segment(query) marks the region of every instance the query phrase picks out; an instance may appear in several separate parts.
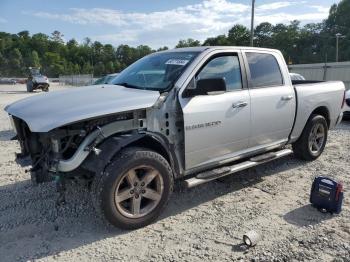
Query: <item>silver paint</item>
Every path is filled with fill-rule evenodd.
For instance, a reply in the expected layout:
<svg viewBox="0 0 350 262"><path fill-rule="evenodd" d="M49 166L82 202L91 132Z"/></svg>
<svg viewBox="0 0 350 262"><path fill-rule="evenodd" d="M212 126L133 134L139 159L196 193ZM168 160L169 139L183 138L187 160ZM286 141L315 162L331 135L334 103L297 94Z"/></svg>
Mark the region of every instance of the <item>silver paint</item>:
<svg viewBox="0 0 350 262"><path fill-rule="evenodd" d="M106 115L138 109L151 107L156 102L159 97L159 92L155 91L149 91L127 88L115 85L97 85L68 89L46 93L33 96L23 99L8 105L5 109L9 114L20 118L26 122L32 132L47 132L55 128L72 123L83 120Z"/></svg>

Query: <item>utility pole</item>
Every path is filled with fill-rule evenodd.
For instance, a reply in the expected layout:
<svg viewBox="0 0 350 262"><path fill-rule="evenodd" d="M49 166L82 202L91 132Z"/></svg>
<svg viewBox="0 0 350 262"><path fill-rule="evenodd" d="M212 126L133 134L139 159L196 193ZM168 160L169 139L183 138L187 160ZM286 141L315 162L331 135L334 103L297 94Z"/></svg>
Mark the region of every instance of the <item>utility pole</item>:
<svg viewBox="0 0 350 262"><path fill-rule="evenodd" d="M250 41L250 45L252 46L254 45L253 41L254 43L254 16L255 4L255 0L252 0L252 4L251 17L251 32Z"/></svg>
<svg viewBox="0 0 350 262"><path fill-rule="evenodd" d="M336 62L338 62L339 56L339 38L343 38L346 36L343 36L339 33L338 33L334 36L336 36Z"/></svg>

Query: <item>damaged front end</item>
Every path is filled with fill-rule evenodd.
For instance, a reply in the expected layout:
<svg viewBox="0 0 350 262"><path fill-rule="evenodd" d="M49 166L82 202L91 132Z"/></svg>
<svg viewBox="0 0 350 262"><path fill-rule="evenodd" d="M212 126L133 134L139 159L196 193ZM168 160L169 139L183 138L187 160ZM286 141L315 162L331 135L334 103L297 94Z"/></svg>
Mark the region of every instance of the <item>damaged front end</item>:
<svg viewBox="0 0 350 262"><path fill-rule="evenodd" d="M145 110L136 111L123 113L87 120L57 128L47 132L31 132L26 122L21 119L14 116L10 116L14 128L17 134L17 138L20 144L21 149L21 153L16 155L19 159L29 157L32 166L30 170L31 178L34 183L42 183L55 179L60 179L79 175L83 173L84 176L88 176L89 172L80 172L81 165L91 152L94 154L99 154L98 145L104 140L114 134L131 132L133 130L140 128L140 119L145 117Z"/></svg>
<svg viewBox="0 0 350 262"><path fill-rule="evenodd" d="M25 172L30 172L32 181L35 183L40 183L50 181L52 180L48 173L49 168L51 159L50 156L51 150L50 137L48 133L39 133L31 132L26 122L21 119L14 116L10 116L11 122L21 149L21 153L16 153L16 161L22 165L31 165L32 167ZM30 161L21 161L27 157Z"/></svg>

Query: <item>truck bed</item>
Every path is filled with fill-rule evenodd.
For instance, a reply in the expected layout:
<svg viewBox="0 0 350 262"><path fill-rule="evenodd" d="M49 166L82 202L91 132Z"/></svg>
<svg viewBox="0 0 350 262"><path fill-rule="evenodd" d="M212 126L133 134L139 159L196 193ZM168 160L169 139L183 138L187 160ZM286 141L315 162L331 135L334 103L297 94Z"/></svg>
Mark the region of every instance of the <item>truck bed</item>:
<svg viewBox="0 0 350 262"><path fill-rule="evenodd" d="M339 120L339 112L341 109L343 95L345 88L343 82L339 81L319 81L299 80L295 80L297 81L292 81L296 95L297 103L295 124L290 137L291 142L295 141L300 135L308 119L312 112L315 108L321 108L321 110L327 110L328 116L329 116L327 120L329 125L329 129L331 129L336 125Z"/></svg>

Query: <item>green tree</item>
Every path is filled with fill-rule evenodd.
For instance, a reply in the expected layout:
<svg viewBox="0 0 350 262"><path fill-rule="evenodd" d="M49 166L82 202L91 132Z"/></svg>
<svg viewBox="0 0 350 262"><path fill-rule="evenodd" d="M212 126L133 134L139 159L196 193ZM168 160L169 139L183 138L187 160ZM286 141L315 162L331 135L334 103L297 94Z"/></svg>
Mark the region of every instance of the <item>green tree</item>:
<svg viewBox="0 0 350 262"><path fill-rule="evenodd" d="M29 63L31 67L41 67L40 62L39 56L37 52L34 50L31 52L30 61Z"/></svg>
<svg viewBox="0 0 350 262"><path fill-rule="evenodd" d="M93 68L89 62L85 62L87 63L84 63L82 70L82 73L85 74L89 74L93 73Z"/></svg>
<svg viewBox="0 0 350 262"><path fill-rule="evenodd" d="M17 34L19 37L28 39L30 37L29 32L30 31L24 30L26 31L22 31Z"/></svg>
<svg viewBox="0 0 350 262"><path fill-rule="evenodd" d="M53 32L52 32L51 36L51 40L58 43L63 44L64 42L63 37L65 36L62 33L56 30Z"/></svg>
<svg viewBox="0 0 350 262"><path fill-rule="evenodd" d="M57 77L61 74L65 73L65 71L64 64L59 54L51 52L46 52L44 55L43 59L44 67L44 72L45 72L50 76Z"/></svg>
<svg viewBox="0 0 350 262"><path fill-rule="evenodd" d="M339 42L339 60L345 61L350 60L350 25L350 0L343 0L336 4L332 5L330 9L328 18L325 20L324 37L326 36L329 40L326 44L328 48L328 53L334 60L335 54L335 50L334 46L335 40L335 35L340 34L344 37Z"/></svg>
<svg viewBox="0 0 350 262"><path fill-rule="evenodd" d="M224 35L218 35L220 36L208 38L204 41L203 46L225 46L230 45L230 44L226 36Z"/></svg>
<svg viewBox="0 0 350 262"><path fill-rule="evenodd" d="M230 44L230 45L243 46L248 46L250 42L250 33L248 29L244 26L239 24L234 26L229 30L227 39Z"/></svg>
<svg viewBox="0 0 350 262"><path fill-rule="evenodd" d="M164 51L170 49L166 46L162 47L161 47L156 50L158 51Z"/></svg>
<svg viewBox="0 0 350 262"><path fill-rule="evenodd" d="M7 74L7 59L3 56L1 52L0 53L0 76L6 76Z"/></svg>
<svg viewBox="0 0 350 262"><path fill-rule="evenodd" d="M110 61L106 63L105 68L105 72L108 74L114 73L115 67L114 69L114 65L112 61Z"/></svg>
<svg viewBox="0 0 350 262"><path fill-rule="evenodd" d="M200 41L192 39L193 38L189 38L185 40L180 40L176 46L176 48L189 47L194 47L199 46L201 45Z"/></svg>
<svg viewBox="0 0 350 262"><path fill-rule="evenodd" d="M101 62L98 62L98 63L94 65L94 75L98 76L102 76L106 74L105 66L104 66L103 62L99 61Z"/></svg>
<svg viewBox="0 0 350 262"><path fill-rule="evenodd" d="M256 27L254 31L255 41L255 45L262 47L273 47L273 42L272 38L273 30L273 25L267 22L263 22Z"/></svg>
<svg viewBox="0 0 350 262"><path fill-rule="evenodd" d="M10 72L15 76L21 75L23 72L23 58L21 53L19 49L17 48L13 48L15 49L12 49L9 56L11 63L9 64L10 66Z"/></svg>

